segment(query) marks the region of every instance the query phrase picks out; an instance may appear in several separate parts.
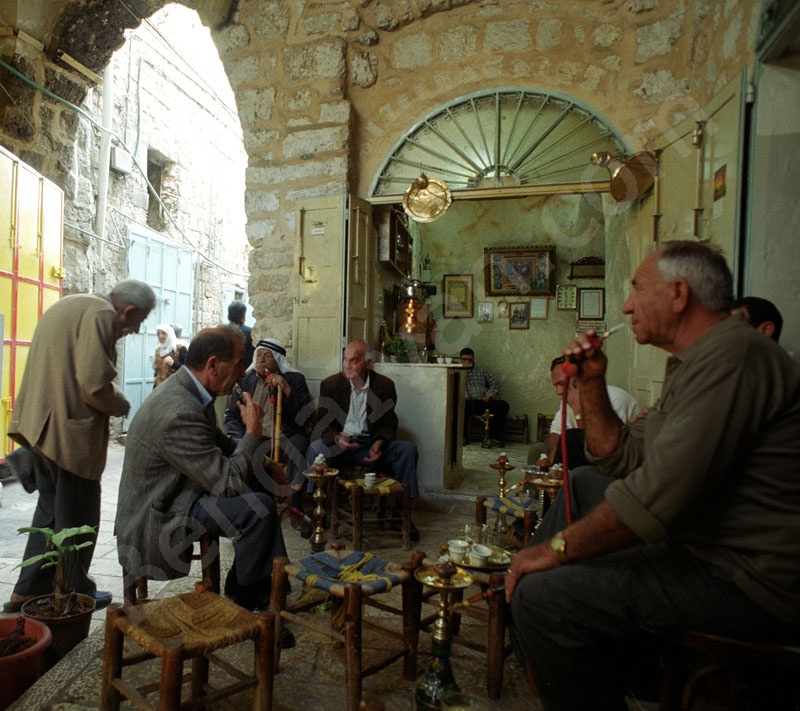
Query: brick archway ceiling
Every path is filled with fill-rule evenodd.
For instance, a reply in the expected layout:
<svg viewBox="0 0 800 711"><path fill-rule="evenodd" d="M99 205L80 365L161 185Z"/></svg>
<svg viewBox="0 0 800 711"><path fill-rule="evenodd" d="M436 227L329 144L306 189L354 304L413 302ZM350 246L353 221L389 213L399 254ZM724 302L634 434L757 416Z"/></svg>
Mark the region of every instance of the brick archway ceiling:
<svg viewBox="0 0 800 711"><path fill-rule="evenodd" d="M626 154L625 143L610 126L587 107L566 96L543 91L523 89L496 89L468 95L436 109L409 130L390 152L373 183L372 196L402 194L422 171L429 177L444 180L452 191L509 188L528 188L551 185L608 183L609 171L589 164L592 153L608 150L613 156Z"/></svg>

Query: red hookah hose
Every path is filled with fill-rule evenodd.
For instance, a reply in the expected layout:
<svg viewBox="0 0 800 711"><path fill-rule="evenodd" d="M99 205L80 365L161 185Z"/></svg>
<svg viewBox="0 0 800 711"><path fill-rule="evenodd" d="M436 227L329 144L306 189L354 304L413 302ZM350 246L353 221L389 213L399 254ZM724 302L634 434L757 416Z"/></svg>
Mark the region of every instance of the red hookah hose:
<svg viewBox="0 0 800 711"><path fill-rule="evenodd" d="M566 416L568 390L572 376L568 376L562 397L561 416L561 428L560 441L562 453L563 485L563 494L565 511L567 526L572 523L571 499L569 485L569 476L567 452L567 414Z"/></svg>

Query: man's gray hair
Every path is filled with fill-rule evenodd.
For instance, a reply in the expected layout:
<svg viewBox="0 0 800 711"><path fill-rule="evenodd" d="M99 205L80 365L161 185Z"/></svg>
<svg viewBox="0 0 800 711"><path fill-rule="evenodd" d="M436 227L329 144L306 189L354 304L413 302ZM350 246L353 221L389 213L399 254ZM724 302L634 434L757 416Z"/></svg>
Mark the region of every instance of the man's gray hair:
<svg viewBox="0 0 800 711"><path fill-rule="evenodd" d="M665 281L673 281L681 277L687 281L693 295L701 306L707 310L716 313L729 312L733 301L733 282L730 270L719 248L709 244L689 241L672 241L664 244L656 260L658 272Z"/></svg>
<svg viewBox="0 0 800 711"><path fill-rule="evenodd" d="M147 284L141 281L134 279L125 279L116 284L111 290L110 296L115 298L120 303L132 305L138 310L148 314L156 306L156 295L152 288Z"/></svg>

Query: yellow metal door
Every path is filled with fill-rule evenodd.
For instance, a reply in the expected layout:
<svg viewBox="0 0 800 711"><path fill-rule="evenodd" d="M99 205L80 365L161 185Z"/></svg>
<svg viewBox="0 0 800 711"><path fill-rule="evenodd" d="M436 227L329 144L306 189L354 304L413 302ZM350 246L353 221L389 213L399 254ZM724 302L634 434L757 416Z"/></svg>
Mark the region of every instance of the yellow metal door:
<svg viewBox="0 0 800 711"><path fill-rule="evenodd" d="M0 312L3 316L2 389L1 393L0 425L6 433L18 386L22 378L32 337L41 314L61 296L63 228L63 191L0 146ZM0 436L0 459L4 459L14 445L6 436Z"/></svg>

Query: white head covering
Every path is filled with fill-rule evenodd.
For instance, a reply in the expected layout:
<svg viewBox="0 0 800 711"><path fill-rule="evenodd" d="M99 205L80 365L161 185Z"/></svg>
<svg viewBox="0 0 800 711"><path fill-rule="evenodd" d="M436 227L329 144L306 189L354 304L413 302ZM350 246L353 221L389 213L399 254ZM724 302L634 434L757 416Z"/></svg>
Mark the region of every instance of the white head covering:
<svg viewBox="0 0 800 711"><path fill-rule="evenodd" d="M162 357L169 355L177 349L176 341L177 341L173 328L169 324L161 323L156 326L157 331L162 331L167 334L167 336L163 344L159 342L159 355Z"/></svg>
<svg viewBox="0 0 800 711"><path fill-rule="evenodd" d="M260 349L265 349L270 350L277 363L281 373L292 372L300 372L290 366L286 360L286 348L282 342L273 338L259 340L255 348L253 360L247 371L255 370L258 354Z"/></svg>

